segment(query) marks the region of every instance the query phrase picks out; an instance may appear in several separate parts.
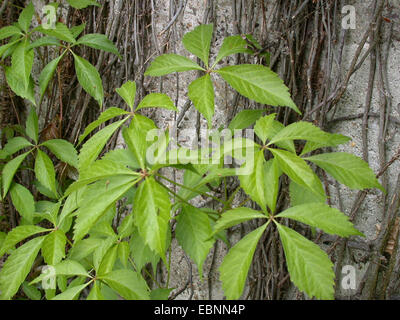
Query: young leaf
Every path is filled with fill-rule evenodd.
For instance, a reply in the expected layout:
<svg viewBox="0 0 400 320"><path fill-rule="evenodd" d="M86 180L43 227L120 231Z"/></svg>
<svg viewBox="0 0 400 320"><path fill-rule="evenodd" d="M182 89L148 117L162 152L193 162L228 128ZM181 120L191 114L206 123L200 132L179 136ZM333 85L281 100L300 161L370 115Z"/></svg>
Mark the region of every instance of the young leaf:
<svg viewBox="0 0 400 320"><path fill-rule="evenodd" d="M367 163L358 157L348 153L340 152L335 152L331 153L325 153L305 158L305 159L314 163L328 173L337 180L350 188L355 189L377 188L385 192L384 189L378 181L374 173Z"/></svg>
<svg viewBox="0 0 400 320"><path fill-rule="evenodd" d="M188 96L193 103L196 109L206 118L210 127L212 123L212 118L214 114L214 90L210 75L207 74L195 80L189 85L188 90Z"/></svg>
<svg viewBox="0 0 400 320"><path fill-rule="evenodd" d="M94 225L106 212L109 207L113 204L129 190L136 182L132 182L132 177L127 179L121 179L120 183L114 187L110 188L105 188L103 192L99 192L97 196L85 203L78 209L76 223L74 226L74 240L77 241L83 238L90 230Z"/></svg>
<svg viewBox="0 0 400 320"><path fill-rule="evenodd" d="M12 253L4 264L0 272L0 299L7 300L11 299L16 293L23 282L27 276L41 247L44 237L38 237L26 243L17 249Z"/></svg>
<svg viewBox="0 0 400 320"><path fill-rule="evenodd" d="M99 118L91 123L86 127L84 132L79 138L79 144L96 128L101 124L115 117L128 114L128 112L122 109L115 107L110 107L100 114Z"/></svg>
<svg viewBox="0 0 400 320"><path fill-rule="evenodd" d="M124 83L121 87L116 89L116 91L124 100L133 112L133 110L136 93L136 83L133 81L126 81L128 82Z"/></svg>
<svg viewBox="0 0 400 320"><path fill-rule="evenodd" d="M49 190L55 195L57 195L55 176L55 171L54 166L51 160L44 152L37 148L37 154L35 162L35 175L38 180L43 186Z"/></svg>
<svg viewBox="0 0 400 320"><path fill-rule="evenodd" d="M2 40L11 36L17 35L21 34L21 30L14 26L6 26L0 29L0 40Z"/></svg>
<svg viewBox="0 0 400 320"><path fill-rule="evenodd" d="M15 182L10 189L10 193L13 204L16 209L20 214L27 222L27 223L32 224L35 210L35 204L33 196L30 191L23 186Z"/></svg>
<svg viewBox="0 0 400 320"><path fill-rule="evenodd" d="M228 129L234 130L235 129L243 129L247 128L255 123L262 115L265 111L266 110L243 110L237 114L230 123L228 127Z"/></svg>
<svg viewBox="0 0 400 320"><path fill-rule="evenodd" d="M67 1L73 8L78 9L82 9L92 5L100 7L101 6L97 1L93 0L67 0Z"/></svg>
<svg viewBox="0 0 400 320"><path fill-rule="evenodd" d="M205 25L204 24L198 26L192 31L185 34L182 40L184 46L186 50L187 50L196 56L205 63L206 68L208 68L208 62L211 43L213 31L213 25L209 24Z"/></svg>
<svg viewBox="0 0 400 320"><path fill-rule="evenodd" d="M242 64L240 65L224 67L216 71L232 86L232 87L242 95L257 102L274 106L287 106L300 113L297 107L292 100L288 91L288 89L278 75L266 67L261 65Z"/></svg>
<svg viewBox="0 0 400 320"><path fill-rule="evenodd" d="M75 64L75 68L77 76L79 82L82 86L85 91L89 94L99 103L100 107L102 107L104 97L102 81L100 76L96 68L85 59L73 53Z"/></svg>
<svg viewBox="0 0 400 320"><path fill-rule="evenodd" d="M32 107L28 116L26 123L26 132L29 137L36 143L38 142L38 135L39 131L38 126L38 118L36 113L35 108Z"/></svg>
<svg viewBox="0 0 400 320"><path fill-rule="evenodd" d="M49 83L51 79L52 79L58 64L63 57L65 55L63 54L53 60L45 66L40 74L39 78L40 96L42 100L42 96L43 97Z"/></svg>
<svg viewBox="0 0 400 320"><path fill-rule="evenodd" d="M167 234L170 217L171 205L168 193L164 188L159 185L153 177L148 177L140 184L135 194L133 206L133 210L135 217L135 223L138 228L139 232L146 244L148 244L150 248L158 253L161 257L165 257Z"/></svg>
<svg viewBox="0 0 400 320"><path fill-rule="evenodd" d="M112 53L119 57L122 61L122 58L118 50L115 46L112 41L110 41L104 34L100 34L94 33L96 34L87 34L83 36L77 41L77 45L81 44L97 49Z"/></svg>
<svg viewBox="0 0 400 320"><path fill-rule="evenodd" d="M288 175L288 177L296 183L310 189L310 190L318 195L325 196L325 192L321 182L317 175L316 175L303 159L292 153L287 151L276 149L267 149L272 152L280 167L284 173Z"/></svg>
<svg viewBox="0 0 400 320"><path fill-rule="evenodd" d="M204 69L194 62L186 57L175 54L165 54L160 56L159 56L154 60L146 71L144 75L153 76L161 76L172 73L176 72L180 72L194 70L201 70L205 71Z"/></svg>
<svg viewBox="0 0 400 320"><path fill-rule="evenodd" d="M286 140L305 140L310 141L326 146L333 146L337 144L336 138L333 144L331 141L333 135L323 131L319 128L308 122L301 121L299 122L293 123L287 126L276 134L271 140L268 145L272 144L276 144L278 142ZM347 142L349 139L348 137L342 136L343 138L341 143ZM333 137L337 138L337 135Z"/></svg>
<svg viewBox="0 0 400 320"><path fill-rule="evenodd" d="M146 95L136 108L136 110L139 110L143 108L154 107L159 107L178 112L178 110L169 96L165 94L159 93L151 93L147 95Z"/></svg>
<svg viewBox="0 0 400 320"><path fill-rule="evenodd" d="M292 219L309 225L321 229L326 233L338 235L342 237L347 237L353 235L358 235L363 236L363 234L358 231L349 220L348 217L338 210L323 203L309 203L289 208L276 216L277 217L283 217Z"/></svg>
<svg viewBox="0 0 400 320"><path fill-rule="evenodd" d="M69 142L65 140L61 139L51 139L53 140L48 140L43 143L42 145L46 147L60 160L76 168L78 168L78 157L77 152L73 145Z"/></svg>
<svg viewBox="0 0 400 320"><path fill-rule="evenodd" d="M63 231L59 230L55 230L47 235L44 240L41 249L44 260L48 265L55 265L61 261L65 256L65 248L67 239Z"/></svg>
<svg viewBox="0 0 400 320"><path fill-rule="evenodd" d="M50 29L45 28L42 26L37 27L35 30L52 37L54 37L60 40L71 43L76 43L76 41L69 28L64 24L60 22L57 22L54 28L48 28Z"/></svg>
<svg viewBox="0 0 400 320"><path fill-rule="evenodd" d="M79 169L83 170L93 163L95 161L107 142L118 128L129 118L124 119L113 123L107 126L98 132L87 141L82 147L80 151L79 158Z"/></svg>
<svg viewBox="0 0 400 320"><path fill-rule="evenodd" d="M34 7L31 1L22 11L18 19L18 24L22 31L27 32L31 23L34 13L35 8Z"/></svg>
<svg viewBox="0 0 400 320"><path fill-rule="evenodd" d="M75 286L69 288L65 291L53 297L51 300L74 300L81 292L81 291L89 285L89 282L81 285Z"/></svg>
<svg viewBox="0 0 400 320"><path fill-rule="evenodd" d="M248 234L233 247L229 251L225 257L219 269L223 288L227 299L232 300L239 299L243 291L247 277L248 271L258 242L265 230L268 224L265 224Z"/></svg>
<svg viewBox="0 0 400 320"><path fill-rule="evenodd" d="M43 232L50 231L50 230L37 226L30 225L27 225L23 226L18 226L11 230L7 235L1 247L0 248L0 258L17 244L23 240L34 235L38 234Z"/></svg>
<svg viewBox="0 0 400 320"><path fill-rule="evenodd" d="M22 137L13 137L15 138L11 138L4 147L2 151L4 151L7 156L11 155L27 147L32 146L32 145L29 141Z"/></svg>
<svg viewBox="0 0 400 320"><path fill-rule="evenodd" d="M233 54L242 53L251 53L251 52L247 47L247 42L239 35L234 35L236 36L231 36L224 38L224 40L214 63L214 66L221 60L226 57Z"/></svg>
<svg viewBox="0 0 400 320"><path fill-rule="evenodd" d="M31 151L29 151L25 153L18 156L7 163L4 167L2 173L3 198L5 197L7 193L12 182L12 180L16 172L23 161Z"/></svg>
<svg viewBox="0 0 400 320"><path fill-rule="evenodd" d="M108 274L101 277L101 280L105 282L113 289L119 293L124 299L129 300L149 300L149 294L145 280L137 273L131 270L127 269L121 269L113 271Z"/></svg>
<svg viewBox="0 0 400 320"><path fill-rule="evenodd" d="M196 208L187 205L183 205L181 213L177 216L176 238L183 249L196 264L198 268L200 279L202 279L203 271L203 264L214 242L212 235L210 220L207 214Z"/></svg>
<svg viewBox="0 0 400 320"><path fill-rule="evenodd" d="M334 299L334 279L335 275L333 271L333 265L327 254L317 245L304 237L295 231L287 227L280 224L276 224L281 238L286 258L287 265L291 280L300 290L305 292L311 298L314 296L319 299Z"/></svg>
<svg viewBox="0 0 400 320"><path fill-rule="evenodd" d="M213 234L217 234L222 230L227 229L231 227L249 220L256 219L266 219L267 217L262 213L249 208L243 207L239 207L234 209L226 211L217 222L214 227L214 231Z"/></svg>

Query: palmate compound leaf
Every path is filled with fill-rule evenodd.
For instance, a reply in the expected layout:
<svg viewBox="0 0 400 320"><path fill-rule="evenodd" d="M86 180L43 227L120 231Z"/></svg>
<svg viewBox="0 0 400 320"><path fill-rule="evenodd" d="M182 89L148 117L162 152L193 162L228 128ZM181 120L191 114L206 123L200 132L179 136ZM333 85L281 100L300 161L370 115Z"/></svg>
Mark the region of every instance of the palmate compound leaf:
<svg viewBox="0 0 400 320"><path fill-rule="evenodd" d="M333 271L333 264L326 253L317 245L290 228L276 223L283 246L285 254L287 265L291 280L299 289L307 294L310 298L315 297L319 299L330 300L334 299L334 279L335 275Z"/></svg>
<svg viewBox="0 0 400 320"><path fill-rule="evenodd" d="M237 91L242 95L257 102L274 106L287 106L300 113L297 107L290 97L289 91L277 74L275 73L267 67L260 65L242 64L240 65L230 66L222 68L216 71L218 73Z"/></svg>
<svg viewBox="0 0 400 320"><path fill-rule="evenodd" d="M308 203L292 207L275 216L278 217L283 217L292 219L309 225L321 229L326 233L338 235L343 237L347 237L353 235L358 235L363 236L363 234L354 228L353 224L349 221L348 217L337 209L331 207L324 203L317 202L313 203Z"/></svg>
<svg viewBox="0 0 400 320"><path fill-rule="evenodd" d="M192 260L195 262L198 267L200 277L202 280L203 269L203 264L214 242L210 220L207 214L197 208L186 205L184 205L181 212L177 218L176 236L179 243Z"/></svg>
<svg viewBox="0 0 400 320"><path fill-rule="evenodd" d="M0 299L6 300L11 299L16 293L23 282L27 276L34 262L42 244L44 237L38 237L24 244L14 251L12 253L4 264L0 272L0 292L1 290Z"/></svg>
<svg viewBox="0 0 400 320"><path fill-rule="evenodd" d="M232 300L239 299L243 291L250 265L258 242L268 224L267 223L248 234L233 247L229 251L225 257L219 269L220 273L220 277L226 298Z"/></svg>
<svg viewBox="0 0 400 320"><path fill-rule="evenodd" d="M365 161L354 155L343 152L334 152L332 153L325 153L305 158L305 160L311 161L324 170L337 180L350 188L355 189L377 188L385 192L384 189L378 181L375 174Z"/></svg>
<svg viewBox="0 0 400 320"><path fill-rule="evenodd" d="M168 227L170 218L171 204L167 191L161 186L157 182L153 177L148 177L140 184L136 191L133 206L133 210L135 218L135 223L141 236L147 245L164 259L165 259Z"/></svg>

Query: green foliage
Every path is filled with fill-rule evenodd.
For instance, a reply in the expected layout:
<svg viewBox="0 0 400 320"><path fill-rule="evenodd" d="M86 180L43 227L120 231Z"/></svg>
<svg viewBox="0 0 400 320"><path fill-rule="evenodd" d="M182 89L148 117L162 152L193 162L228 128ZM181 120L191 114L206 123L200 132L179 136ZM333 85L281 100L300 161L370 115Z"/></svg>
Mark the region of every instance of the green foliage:
<svg viewBox="0 0 400 320"><path fill-rule="evenodd" d="M0 272L1 299L11 299L22 290L29 299L70 300L84 298L91 300L114 299L167 299L172 289L154 281L158 264L163 264L168 273L172 273L169 253L173 235L184 251L197 266L201 278L204 263L215 241L221 240L229 245L225 230L245 222L255 220L259 227L238 241L227 253L219 270L223 288L228 299L237 299L241 297L257 245L268 228L277 228L292 282L311 298L333 299L334 275L329 257L319 246L284 225L283 219L290 219L341 237L363 236L342 212L325 204L326 194L320 179L309 163L314 164L351 189L382 188L368 164L355 156L345 153L323 153L323 147L334 147L350 140L345 136L327 133L310 123L299 121L285 127L268 106L255 110L244 110L237 114L228 126L229 130L241 130L252 126L261 144L248 139L234 138L220 143L213 151L218 150L214 164L198 164L199 157L210 154L210 149L204 148L186 156L184 147L177 150L185 159L169 163L162 162L162 156L166 154L172 159L169 131L155 141L148 141L148 134L158 129L154 122L140 113L143 108L158 107L178 111L170 97L161 93L150 93L137 102L135 81L128 81L116 90L131 111L107 106L97 119L86 127L76 146L63 139L42 140L38 118L35 107L34 84L31 73L35 50L42 46L56 46L59 55L49 62L40 73L38 90L41 101L65 57L72 54L78 81L84 90L103 107L104 94L100 74L90 62L73 51L75 47L83 45L109 52L121 58L117 48L103 34L84 34L85 24L70 28L59 22L53 30L40 26L30 31L34 8L31 3L21 13L17 24L0 28L0 40L11 38L0 50L1 59L11 58L5 69L7 83L14 92L32 103L24 128L20 127L19 135L9 134L0 155L3 164L1 177L2 200L13 205L18 213L18 226L6 233L0 233L0 257L9 254ZM198 71L199 75L187 88L189 98L211 127L215 108L214 77L219 75L238 93L261 104L275 107L286 106L300 113L282 80L267 66L246 64L215 68L223 59L233 54L253 54L262 48L251 35L226 37L214 61L210 62L213 25L200 25L183 37L183 46L201 61L200 65L186 57L174 54L165 54L154 58L144 75L161 76L175 72ZM31 273L35 260L40 266L49 265L55 274L54 288L42 289L47 275ZM259 206L258 210L232 205L235 194L241 189ZM199 195L220 202L217 210L197 208L188 202ZM127 148L104 152L105 146L120 129ZM228 187L227 177L239 178L240 185L232 195L219 196L215 189ZM160 174L161 168L184 170L182 185ZM287 194L281 187L289 181L291 207L281 212L277 197ZM62 180L58 170L60 161L68 169L78 170L79 177ZM76 10L99 5L95 0L67 0ZM222 158L232 151L236 160L245 160L244 164L225 167ZM20 177L21 171L35 178L35 190ZM46 35L32 42L30 37L35 31ZM155 151L155 162L149 158L149 151ZM305 155L319 149L318 154ZM161 287L152 290L154 283ZM237 171L249 167L248 172Z"/></svg>

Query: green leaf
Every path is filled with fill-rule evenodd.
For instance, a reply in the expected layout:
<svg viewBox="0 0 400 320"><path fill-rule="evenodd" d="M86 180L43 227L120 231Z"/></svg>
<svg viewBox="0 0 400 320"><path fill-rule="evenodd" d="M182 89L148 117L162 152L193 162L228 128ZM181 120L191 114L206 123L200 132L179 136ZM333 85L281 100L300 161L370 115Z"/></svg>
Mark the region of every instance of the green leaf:
<svg viewBox="0 0 400 320"><path fill-rule="evenodd" d="M130 256L130 250L129 243L125 241L121 241L123 242L118 243L117 248L118 257L124 267L127 268L128 264L129 254Z"/></svg>
<svg viewBox="0 0 400 320"><path fill-rule="evenodd" d="M85 91L89 94L99 103L100 107L102 107L104 97L102 81L100 76L96 68L89 62L83 58L73 53L75 64L75 68L77 76L79 82L82 86Z"/></svg>
<svg viewBox="0 0 400 320"><path fill-rule="evenodd" d="M289 187L290 200L291 206L295 206L304 204L309 203L313 203L320 202L325 203L326 201L326 196L324 196L311 192L310 189L304 187L300 185L299 185L293 181L291 181Z"/></svg>
<svg viewBox="0 0 400 320"><path fill-rule="evenodd" d="M33 64L34 54L33 50L27 50L29 43L27 38L19 43L15 49L12 54L11 61L11 72L16 79L20 81L22 86L25 91L28 91L29 87L31 72Z"/></svg>
<svg viewBox="0 0 400 320"><path fill-rule="evenodd" d="M73 145L69 142L65 140L61 139L51 139L53 140L48 140L43 143L42 145L46 147L60 160L76 168L78 168L78 157L77 152Z"/></svg>
<svg viewBox="0 0 400 320"><path fill-rule="evenodd" d="M305 159L314 163L318 166L323 169L341 183L352 189L356 189L377 188L385 192L384 189L376 178L375 174L365 161L358 157L348 153L340 152L335 152L333 153L325 153L305 158Z"/></svg>
<svg viewBox="0 0 400 320"><path fill-rule="evenodd" d="M203 61L206 67L208 68L208 62L211 43L213 32L213 24L208 24L206 25L201 25L197 26L194 30L185 34L182 40L184 46L186 50L187 50Z"/></svg>
<svg viewBox="0 0 400 320"><path fill-rule="evenodd" d="M129 300L149 300L149 294L145 280L137 273L131 270L127 269L119 269L121 270L116 270L100 278L109 285L113 289L119 293L124 299Z"/></svg>
<svg viewBox="0 0 400 320"><path fill-rule="evenodd" d="M323 203L309 203L289 208L275 217L283 217L292 219L323 230L326 233L338 235L342 237L347 237L351 235L358 235L363 236L363 234L358 231L349 220L347 216L340 211Z"/></svg>
<svg viewBox="0 0 400 320"><path fill-rule="evenodd" d="M160 56L159 56L154 60L146 71L144 75L153 76L161 76L172 73L176 72L180 72L194 70L201 70L205 71L204 69L194 62L186 57L175 54L165 54Z"/></svg>
<svg viewBox="0 0 400 320"><path fill-rule="evenodd" d="M100 285L98 281L95 281L91 290L87 298L87 300L105 300L105 299L101 291Z"/></svg>
<svg viewBox="0 0 400 320"><path fill-rule="evenodd" d="M157 253L150 249L148 245L147 246L142 238L139 234L137 230L132 233L130 244L130 248L137 270L141 271L144 266L148 263L151 263L154 271L155 271L158 263L160 259L160 257Z"/></svg>
<svg viewBox="0 0 400 320"><path fill-rule="evenodd" d="M235 129L243 129L247 128L255 123L262 115L265 111L266 110L242 110L242 111L238 113L230 123L228 127L228 129L234 130Z"/></svg>
<svg viewBox="0 0 400 320"><path fill-rule="evenodd" d="M59 40L57 38L49 36L44 36L42 37L41 37L30 44L28 45L27 50L43 46L59 46L61 45Z"/></svg>
<svg viewBox="0 0 400 320"><path fill-rule="evenodd" d="M87 283L69 288L65 291L64 292L57 295L50 300L74 300L81 292L84 289L89 285L89 282Z"/></svg>
<svg viewBox="0 0 400 320"><path fill-rule="evenodd" d="M22 288L27 297L31 300L41 300L42 295L41 294L39 290L35 287L31 285L29 285L25 280L22 284Z"/></svg>
<svg viewBox="0 0 400 320"><path fill-rule="evenodd" d="M13 137L15 138L11 138L4 147L3 150L7 155L11 155L27 147L32 146L32 145L29 141L22 137Z"/></svg>
<svg viewBox="0 0 400 320"><path fill-rule="evenodd" d="M307 294L311 298L314 296L319 299L334 299L334 279L335 275L333 271L333 265L327 254L317 245L293 230L280 224L276 224L278 229L285 253L287 265L291 280L299 289Z"/></svg>
<svg viewBox="0 0 400 320"><path fill-rule="evenodd" d="M48 265L55 265L61 261L65 256L65 248L67 239L63 231L59 230L55 230L47 235L44 240L42 245L42 249L41 249L44 260Z"/></svg>
<svg viewBox="0 0 400 320"><path fill-rule="evenodd" d="M128 128L124 128L122 132L125 141L128 147L133 154L141 168L146 168L146 156L148 149L152 143L151 141L147 141L147 135L150 130L156 130L156 127L153 121L146 117L142 116L138 114L135 114Z"/></svg>
<svg viewBox="0 0 400 320"><path fill-rule="evenodd" d="M212 235L212 229L208 215L197 208L186 205L184 205L181 212L176 219L177 220L176 237L179 243L183 249L196 264L198 268L200 279L202 279L203 273L203 264L214 242Z"/></svg>
<svg viewBox="0 0 400 320"><path fill-rule="evenodd" d="M216 71L232 86L232 87L242 95L257 102L274 106L287 106L300 113L297 107L291 99L288 89L278 75L272 71L267 67L260 65L242 64L240 65L224 67Z"/></svg>
<svg viewBox="0 0 400 320"><path fill-rule="evenodd" d="M247 42L239 35L234 35L236 36L231 36L224 38L224 40L214 63L214 66L221 60L226 57L233 54L242 53L249 53L250 51L247 47Z"/></svg>
<svg viewBox="0 0 400 320"><path fill-rule="evenodd" d="M18 156L7 163L4 167L2 173L3 198L5 197L7 193L12 182L12 180L17 170L23 161L31 151L29 151L25 153Z"/></svg>
<svg viewBox="0 0 400 320"><path fill-rule="evenodd" d="M60 22L56 22L55 28L45 28L42 26L37 27L35 30L52 37L54 37L60 40L71 43L76 43L76 41L69 28L64 24Z"/></svg>
<svg viewBox="0 0 400 320"><path fill-rule="evenodd" d="M78 9L82 9L92 5L100 7L101 6L97 1L93 0L67 0L67 1L73 8Z"/></svg>
<svg viewBox="0 0 400 320"><path fill-rule="evenodd" d="M53 60L45 66L40 74L39 78L40 96L42 100L42 96L43 97L49 83L51 79L52 79L58 64L63 57L65 55L63 54Z"/></svg>
<svg viewBox="0 0 400 320"><path fill-rule="evenodd" d="M233 247L229 251L225 257L219 269L223 288L226 296L229 300L239 299L243 291L247 277L248 271L258 242L267 227L267 224L260 227L248 234Z"/></svg>
<svg viewBox="0 0 400 320"><path fill-rule="evenodd" d="M150 300L168 300L168 298L170 294L174 289L175 288L158 288L153 290L152 290L150 294Z"/></svg>
<svg viewBox="0 0 400 320"><path fill-rule="evenodd" d="M0 248L0 258L17 244L23 240L34 235L44 232L48 231L50 230L37 226L30 225L26 225L24 226L18 226L11 230L7 235L1 247Z"/></svg>
<svg viewBox="0 0 400 320"><path fill-rule="evenodd" d="M292 153L287 151L276 149L267 149L272 152L280 167L284 173L288 175L288 177L296 183L309 189L318 195L325 196L325 192L321 182L317 175L316 175L303 159Z"/></svg>
<svg viewBox="0 0 400 320"><path fill-rule="evenodd" d="M323 147L330 146L336 146L342 144L343 144L351 140L352 139L348 137L340 134L330 134L330 138L328 143L319 143L311 141L307 141L300 155L302 156L312 151Z"/></svg>
<svg viewBox="0 0 400 320"><path fill-rule="evenodd" d="M0 298L4 300L8 300L12 298L17 292L19 288L29 273L43 241L45 237L38 237L26 243L11 253L11 254L7 260L4 264L0 272L0 289L1 293Z"/></svg>
<svg viewBox="0 0 400 320"><path fill-rule="evenodd" d="M15 182L10 189L10 193L13 204L15 208L20 214L27 222L27 223L32 224L35 210L35 204L33 196L29 190L23 186Z"/></svg>
<svg viewBox="0 0 400 320"><path fill-rule="evenodd" d="M100 245L101 241L101 239L95 238L89 237L91 238L84 239L78 242L75 242L74 245L68 254L68 259L71 259L75 260L80 261L88 256Z"/></svg>
<svg viewBox="0 0 400 320"><path fill-rule="evenodd" d="M151 93L147 95L146 95L143 99L139 104L136 109L137 110L144 108L153 107L160 107L165 109L172 110L178 112L178 110L169 96L165 94L159 93Z"/></svg>
<svg viewBox="0 0 400 320"><path fill-rule="evenodd" d="M36 143L38 142L38 136L39 132L38 125L38 119L35 108L32 107L28 116L26 123L26 132L29 137Z"/></svg>
<svg viewBox="0 0 400 320"><path fill-rule="evenodd" d="M74 240L77 241L83 238L90 230L94 225L106 212L109 207L113 204L129 190L134 184L131 179L125 180L121 178L121 183L112 188L105 188L104 192L99 192L98 195L89 201L83 203L81 207L78 209L76 222L74 226Z"/></svg>
<svg viewBox="0 0 400 320"><path fill-rule="evenodd" d="M135 223L138 228L140 234L146 243L150 248L158 253L161 257L165 258L166 247L168 227L170 218L171 204L167 191L157 183L153 177L148 177L140 184L135 194L133 206L133 210L135 217Z"/></svg>
<svg viewBox="0 0 400 320"><path fill-rule="evenodd" d="M281 174L276 160L272 159L266 162L264 156L264 152L261 150L256 153L254 157L254 163L249 163L250 159L245 165L252 165L253 169L250 174L240 175L239 178L242 188L253 200L259 204L263 211L266 210L267 205L273 213L275 210L279 184L279 178Z"/></svg>
<svg viewBox="0 0 400 320"><path fill-rule="evenodd" d="M210 75L207 74L195 80L189 85L188 90L188 96L193 103L196 108L207 120L210 127L212 123L212 118L214 114L214 90Z"/></svg>
<svg viewBox="0 0 400 320"><path fill-rule="evenodd" d="M0 40L2 40L4 39L12 36L21 34L21 30L14 26L6 26L0 29Z"/></svg>
<svg viewBox="0 0 400 320"><path fill-rule="evenodd" d="M79 169L83 170L93 163L95 161L107 142L118 128L128 119L126 118L124 119L113 123L107 126L98 132L89 139L82 147L80 151L79 158Z"/></svg>
<svg viewBox="0 0 400 320"><path fill-rule="evenodd" d="M116 89L116 91L124 100L133 112L134 102L135 104L136 88L136 83L133 81L128 81L121 86L121 87Z"/></svg>
<svg viewBox="0 0 400 320"><path fill-rule="evenodd" d="M286 140L305 140L310 141L326 146L333 146L337 144L336 138L333 144L330 142L333 135L323 131L319 128L308 122L301 121L299 122L293 123L287 126L276 134L271 140L268 145L272 144L276 144L278 142ZM343 135L342 143L347 142L349 138L344 136ZM337 136L334 137L337 138Z"/></svg>
<svg viewBox="0 0 400 320"><path fill-rule="evenodd" d="M83 32L86 26L86 23L82 23L82 24L75 26L74 26L71 28L70 29L71 33L75 39Z"/></svg>
<svg viewBox="0 0 400 320"><path fill-rule="evenodd" d="M34 13L35 9L31 1L22 11L18 19L18 24L22 31L27 32L31 23Z"/></svg>
<svg viewBox="0 0 400 320"><path fill-rule="evenodd" d="M34 105L36 105L35 98L34 87L34 83L32 77L33 76L29 76L28 81L28 87L25 86L25 79L22 78L23 73L19 72L23 71L20 66L15 68L19 70L16 70L12 67L5 67L6 80L12 91L22 98L27 99ZM21 66L23 65L18 65Z"/></svg>
<svg viewBox="0 0 400 320"><path fill-rule="evenodd" d="M262 213L249 208L243 207L240 207L230 210L229 210L222 214L220 219L217 222L214 227L214 235L225 229L227 229L243 222L254 219L266 219L267 217Z"/></svg>
<svg viewBox="0 0 400 320"><path fill-rule="evenodd" d="M118 253L118 245L113 245L106 253L103 258L97 270L97 276L101 276L110 272L111 272L114 266Z"/></svg>
<svg viewBox="0 0 400 320"><path fill-rule="evenodd" d="M110 107L100 114L99 118L93 122L88 125L85 129L84 133L79 137L79 143L80 143L96 128L101 124L117 116L129 114L128 112L122 109L115 107Z"/></svg>
<svg viewBox="0 0 400 320"><path fill-rule="evenodd" d="M35 163L35 175L38 180L43 186L49 190L55 195L57 195L55 176L55 171L54 166L51 160L44 152L37 148L37 153Z"/></svg>
<svg viewBox="0 0 400 320"><path fill-rule="evenodd" d="M102 160L111 161L115 163L124 165L134 169L139 169L140 167L137 161L137 160L129 149L115 149L108 152L101 158Z"/></svg>
<svg viewBox="0 0 400 320"><path fill-rule="evenodd" d="M112 53L119 57L122 61L122 58L118 50L115 46L112 41L108 39L106 35L102 34L98 34L96 33L94 34L87 34L83 36L78 40L76 44L78 45L82 44L90 47Z"/></svg>

